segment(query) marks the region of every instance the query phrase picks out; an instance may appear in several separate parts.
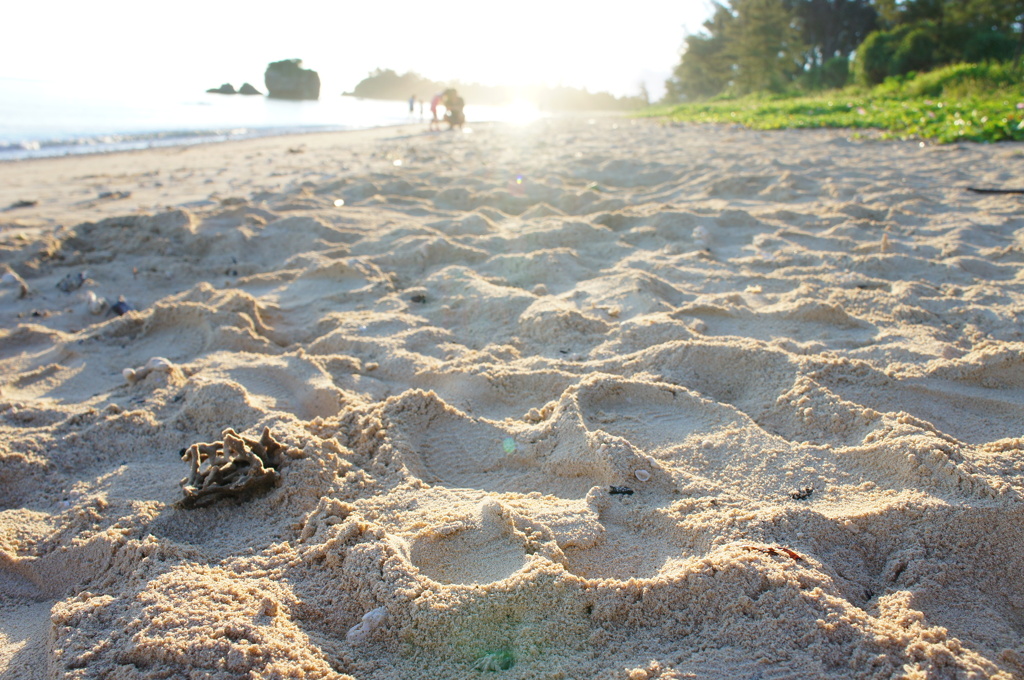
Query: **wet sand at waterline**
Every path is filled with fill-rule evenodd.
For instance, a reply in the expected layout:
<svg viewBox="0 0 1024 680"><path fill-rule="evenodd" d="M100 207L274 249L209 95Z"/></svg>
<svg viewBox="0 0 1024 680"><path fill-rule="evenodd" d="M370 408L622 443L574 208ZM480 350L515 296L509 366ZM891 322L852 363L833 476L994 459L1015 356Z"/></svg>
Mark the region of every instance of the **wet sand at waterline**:
<svg viewBox="0 0 1024 680"><path fill-rule="evenodd" d="M0 164L0 208L0 235L0 667L4 678L763 678L1012 678L1024 672L1024 198L966 190L1022 183L1024 147L853 139L849 131L758 131L585 117L431 134L419 126Z"/></svg>

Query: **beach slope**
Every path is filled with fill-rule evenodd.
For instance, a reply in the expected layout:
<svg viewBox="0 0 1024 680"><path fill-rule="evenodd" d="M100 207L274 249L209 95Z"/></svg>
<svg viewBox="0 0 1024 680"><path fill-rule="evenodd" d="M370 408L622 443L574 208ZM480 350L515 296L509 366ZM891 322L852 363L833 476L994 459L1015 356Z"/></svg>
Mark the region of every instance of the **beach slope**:
<svg viewBox="0 0 1024 680"><path fill-rule="evenodd" d="M1007 187L1024 176L1024 149L1018 144L938 146L860 138L843 131L755 131L585 117L430 134L419 126L0 164L0 311L0 673L6 678L665 678L1011 678L1024 676L1024 211L1020 196L970 192L967 187Z"/></svg>

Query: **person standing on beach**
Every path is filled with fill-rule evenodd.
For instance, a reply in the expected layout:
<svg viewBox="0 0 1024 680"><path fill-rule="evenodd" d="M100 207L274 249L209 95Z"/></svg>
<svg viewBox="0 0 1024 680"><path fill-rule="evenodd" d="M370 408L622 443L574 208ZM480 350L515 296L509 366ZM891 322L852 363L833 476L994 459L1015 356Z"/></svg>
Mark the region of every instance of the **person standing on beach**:
<svg viewBox="0 0 1024 680"><path fill-rule="evenodd" d="M409 111L410 115L414 113L417 96L414 94L410 96L408 101L409 105Z"/></svg>
<svg viewBox="0 0 1024 680"><path fill-rule="evenodd" d="M442 93L436 93L432 98L430 104L430 108L432 116L429 129L432 131L438 130L440 121L438 117L438 106L440 105L442 98Z"/></svg>

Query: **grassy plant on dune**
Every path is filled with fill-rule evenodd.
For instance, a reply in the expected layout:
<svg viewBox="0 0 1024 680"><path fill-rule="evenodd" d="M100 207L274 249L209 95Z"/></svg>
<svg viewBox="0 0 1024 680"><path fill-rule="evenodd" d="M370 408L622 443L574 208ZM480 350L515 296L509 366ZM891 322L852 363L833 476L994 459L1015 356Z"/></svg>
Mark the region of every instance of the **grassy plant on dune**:
<svg viewBox="0 0 1024 680"><path fill-rule="evenodd" d="M882 130L886 137L931 139L943 143L962 141L992 142L1009 140L1024 141L1024 90L1019 73L1008 64L959 64L903 79L890 79L873 89L850 88L800 96L759 95L682 104L652 109L650 115L664 116L676 121L735 123L756 129L805 128L827 127Z"/></svg>

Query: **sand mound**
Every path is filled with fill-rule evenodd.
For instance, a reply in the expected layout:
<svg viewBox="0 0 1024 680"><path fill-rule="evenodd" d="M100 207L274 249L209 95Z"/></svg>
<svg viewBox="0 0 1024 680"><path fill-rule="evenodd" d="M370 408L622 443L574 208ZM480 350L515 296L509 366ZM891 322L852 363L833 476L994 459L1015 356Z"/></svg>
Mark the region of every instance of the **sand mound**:
<svg viewBox="0 0 1024 680"><path fill-rule="evenodd" d="M123 156L136 213L60 202L73 162L102 172L105 158L39 161L40 214L0 231L2 264L21 278L0 289L0 665L9 678L623 678L1008 678L1024 676L1024 226L1017 197L972 195L961 187L1023 169L1016 145L946 147L847 139L842 132L756 132L608 119L541 122L529 128L483 127L462 135L403 130L304 138L304 154L287 154L287 139ZM195 492L209 478L254 489L184 508L181 481ZM174 193L151 179L175 152L190 171ZM286 453L258 461L251 452L267 427ZM122 296L133 310L91 314L88 301Z"/></svg>

